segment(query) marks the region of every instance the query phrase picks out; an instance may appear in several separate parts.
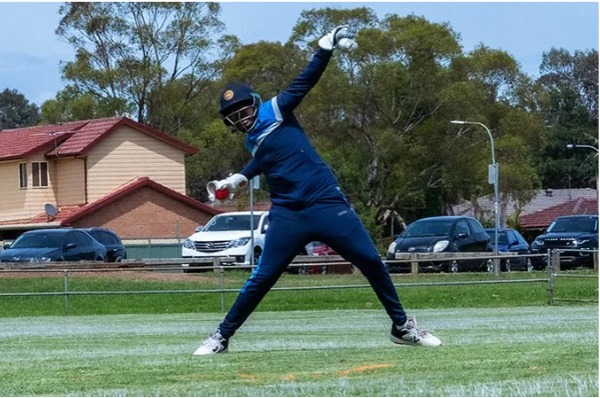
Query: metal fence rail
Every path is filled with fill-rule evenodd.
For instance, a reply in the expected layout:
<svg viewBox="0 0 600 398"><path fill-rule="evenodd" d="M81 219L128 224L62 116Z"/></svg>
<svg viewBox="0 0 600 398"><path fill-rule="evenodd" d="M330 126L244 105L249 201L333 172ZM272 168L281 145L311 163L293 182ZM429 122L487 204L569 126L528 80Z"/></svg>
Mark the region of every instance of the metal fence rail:
<svg viewBox="0 0 600 398"><path fill-rule="evenodd" d="M44 292L12 292L0 293L0 297L64 296L64 314L68 315L69 302L68 298L72 296L140 295L167 294L220 294L221 304L221 311L224 311L225 294L238 292L240 288L225 288L225 271L232 269L248 269L252 267L225 265L229 259L222 257L217 257L210 259L171 259L149 260L143 263L131 261L117 264L97 263L57 263L42 268L38 265L33 264L1 263L0 276L4 273L63 273L63 287L62 291ZM69 277L74 274L86 272L98 273L119 271L170 272L211 271L220 273L220 287L213 289L177 289L121 291L117 290L109 291L74 291L70 289ZM564 276L577 277L598 278L598 275L576 275L557 273L553 272L554 264L560 264L560 250L543 256L549 259L548 278L540 278L499 280L422 282L418 283L395 283L394 287L450 286L496 284L543 283L547 284L548 304L552 305L558 301L585 301L555 298L555 278ZM290 266L299 268L337 265L352 266L338 256L324 256L320 257L304 256L298 256ZM353 289L370 288L370 284L353 284L347 285L280 287L274 287L272 291L295 291L341 289ZM412 256L407 259L393 261L400 262L408 262L431 261L431 257L423 256L416 258ZM470 257L462 255L452 257L463 259L480 258L480 256ZM507 256L498 256L499 259Z"/></svg>

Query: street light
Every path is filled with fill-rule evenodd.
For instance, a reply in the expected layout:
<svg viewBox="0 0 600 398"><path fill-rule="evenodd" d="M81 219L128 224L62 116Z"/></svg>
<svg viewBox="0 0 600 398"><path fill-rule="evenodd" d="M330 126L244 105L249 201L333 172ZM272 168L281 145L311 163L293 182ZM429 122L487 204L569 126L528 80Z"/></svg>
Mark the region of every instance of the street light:
<svg viewBox="0 0 600 398"><path fill-rule="evenodd" d="M495 233L494 242L494 256L498 256L498 231L500 227L499 206L498 176L498 164L496 163L493 137L489 129L483 123L458 120L453 120L449 123L463 125L465 124L482 126L486 131L490 139L491 145L491 155L492 163L489 168L488 177L489 183L494 185L494 197L495 195L494 204L495 222L494 235ZM497 258L494 261L494 270L496 275L500 275L500 263Z"/></svg>
<svg viewBox="0 0 600 398"><path fill-rule="evenodd" d="M565 146L569 149L582 148L588 148L592 149L598 153L599 152L598 148L595 147L591 145L577 144L568 144Z"/></svg>

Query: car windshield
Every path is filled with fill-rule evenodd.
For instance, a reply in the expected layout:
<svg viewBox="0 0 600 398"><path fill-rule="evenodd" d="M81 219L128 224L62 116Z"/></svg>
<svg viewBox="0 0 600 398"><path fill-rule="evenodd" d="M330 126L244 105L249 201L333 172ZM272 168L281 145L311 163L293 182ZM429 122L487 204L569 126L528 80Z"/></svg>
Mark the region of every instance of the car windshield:
<svg viewBox="0 0 600 398"><path fill-rule="evenodd" d="M250 224L251 219L250 215L222 215L213 218L203 229L203 231L212 231L210 232L219 231L248 231L251 229ZM255 230L257 228L260 221L260 215L254 215L253 220L253 226Z"/></svg>
<svg viewBox="0 0 600 398"><path fill-rule="evenodd" d="M587 232L591 233L598 232L598 219L594 217L569 217L567 218L559 218L554 221L553 222L548 229L547 232L551 233L570 232Z"/></svg>
<svg viewBox="0 0 600 398"><path fill-rule="evenodd" d="M503 245L507 245L508 243L508 239L506 231L499 231L498 236L498 244ZM494 244L495 242L495 231L493 230L486 230L487 233L490 237L490 243Z"/></svg>
<svg viewBox="0 0 600 398"><path fill-rule="evenodd" d="M48 233L36 233L34 234L24 234L17 238L10 248L56 248L61 247L63 240L64 234Z"/></svg>
<svg viewBox="0 0 600 398"><path fill-rule="evenodd" d="M453 220L421 220L415 222L408 227L401 235L403 237L412 237L435 236L445 236L450 235L450 229L453 223Z"/></svg>

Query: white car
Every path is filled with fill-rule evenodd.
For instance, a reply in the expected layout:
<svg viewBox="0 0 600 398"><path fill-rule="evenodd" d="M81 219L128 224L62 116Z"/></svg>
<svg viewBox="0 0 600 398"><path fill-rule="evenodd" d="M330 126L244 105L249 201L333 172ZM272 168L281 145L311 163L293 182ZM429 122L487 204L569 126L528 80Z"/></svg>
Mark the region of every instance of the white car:
<svg viewBox="0 0 600 398"><path fill-rule="evenodd" d="M217 215L210 220L205 226L184 241L182 247L182 258L231 257L233 265L245 266L256 265L264 246L264 239L269 221L267 211L254 211L252 219L249 211L242 212L230 212Z"/></svg>

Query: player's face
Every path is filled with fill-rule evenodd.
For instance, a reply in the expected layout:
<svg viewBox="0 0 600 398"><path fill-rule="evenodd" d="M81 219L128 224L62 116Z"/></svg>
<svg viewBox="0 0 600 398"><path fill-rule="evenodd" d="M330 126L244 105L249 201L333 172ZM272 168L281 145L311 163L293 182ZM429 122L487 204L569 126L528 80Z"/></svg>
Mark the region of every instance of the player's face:
<svg viewBox="0 0 600 398"><path fill-rule="evenodd" d="M255 124L257 116L257 107L252 104L244 106L232 112L224 118L226 124L233 127L237 130L244 133L251 131Z"/></svg>

